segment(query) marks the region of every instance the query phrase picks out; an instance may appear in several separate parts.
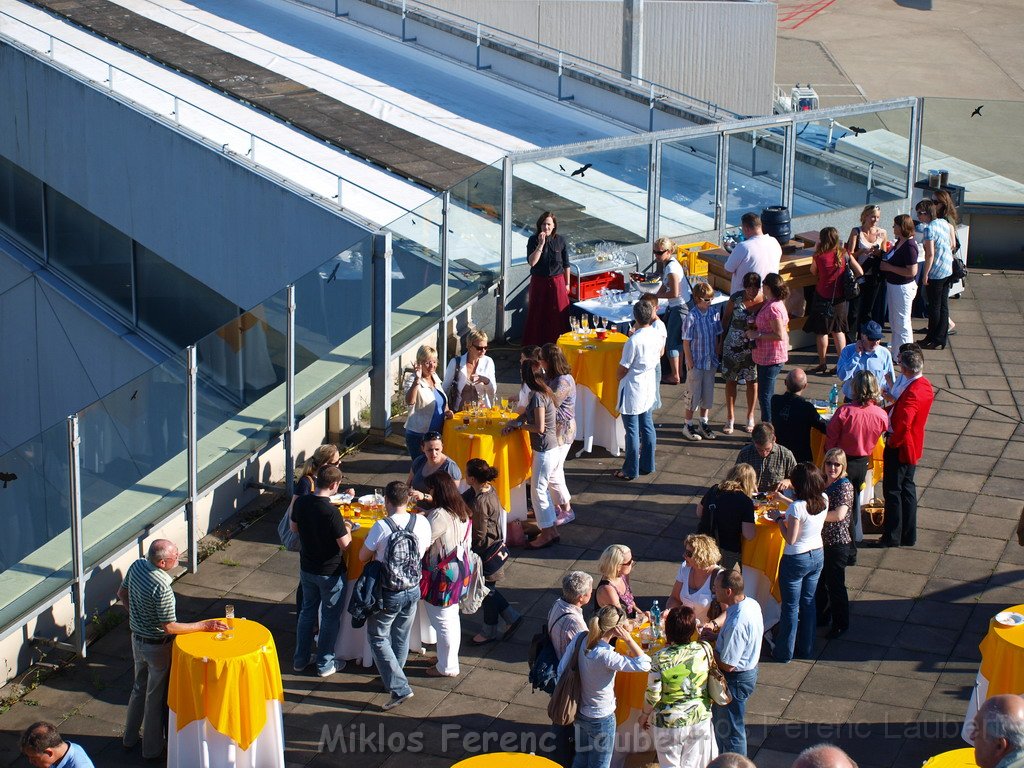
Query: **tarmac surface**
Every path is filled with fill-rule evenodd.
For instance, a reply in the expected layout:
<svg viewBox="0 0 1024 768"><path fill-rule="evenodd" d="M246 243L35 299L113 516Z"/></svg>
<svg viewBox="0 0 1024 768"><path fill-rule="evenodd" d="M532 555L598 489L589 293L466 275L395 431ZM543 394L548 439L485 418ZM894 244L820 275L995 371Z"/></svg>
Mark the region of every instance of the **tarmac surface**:
<svg viewBox="0 0 1024 768"><path fill-rule="evenodd" d="M994 613L1020 602L1024 580L1024 552L1013 535L1024 499L1024 360L1024 273L972 274L966 295L950 304L958 331L945 351L926 352L926 374L938 391L917 476L920 498L918 547L862 550L847 574L852 603L852 629L839 640L817 639L814 660L764 664L747 714L751 753L759 768L787 767L802 748L825 740L841 745L865 768L917 768L926 757L965 745L958 737L980 660L978 646ZM235 603L237 615L260 621L273 631L282 665L288 766L448 766L479 748L472 734L509 734L529 747L545 730L547 696L531 693L526 666L527 644L555 598L562 573L575 567L595 574L598 554L610 543L628 544L637 560L632 585L642 607L669 594L682 556L682 538L695 528L694 505L706 488L723 476L747 438L744 432L694 444L681 439L683 387L665 387L658 425L657 473L627 484L610 477L621 462L602 452L568 461L567 472L578 520L562 529L562 544L540 552L517 551L501 590L528 619L513 640L481 647L461 646L462 675L455 679L427 678L425 658L412 654L408 667L416 698L388 714L379 710L387 699L373 670L352 666L327 679L291 671L297 555L280 549L275 529L284 503L267 495L239 516L253 523L175 584L181 621L219 615L225 602ZM17 752L17 734L34 720L52 719L67 738L83 745L98 765L144 765L138 751L123 753L120 742L131 679L131 650L125 622L90 645L88 659L61 667L0 717L0 766L27 765ZM344 473L358 487L378 487L407 473L408 463L398 448L382 445L364 449L344 459ZM514 350L492 350L499 364L500 394L512 394ZM339 725L348 740L333 753L319 750L325 727L332 734ZM393 745L416 733L422 753L394 752ZM823 397L832 380L812 376L810 396ZM788 366L812 366L812 351L794 351ZM718 383L713 425L722 425L723 385ZM475 633L479 616L463 617L464 639ZM350 752L352 734L365 736L362 751ZM649 765L651 754L633 757L628 765Z"/></svg>

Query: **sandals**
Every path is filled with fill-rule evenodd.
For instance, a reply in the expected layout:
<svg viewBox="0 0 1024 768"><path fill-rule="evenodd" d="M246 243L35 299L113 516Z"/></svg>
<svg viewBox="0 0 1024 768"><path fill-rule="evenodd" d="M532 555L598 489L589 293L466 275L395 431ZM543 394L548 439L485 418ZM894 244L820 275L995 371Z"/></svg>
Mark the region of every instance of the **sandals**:
<svg viewBox="0 0 1024 768"><path fill-rule="evenodd" d="M825 375L827 371L827 364L823 363L807 371L808 374L817 375Z"/></svg>
<svg viewBox="0 0 1024 768"><path fill-rule="evenodd" d="M745 427L745 432L750 433L754 431L755 424L753 420L749 420Z"/></svg>
<svg viewBox="0 0 1024 768"><path fill-rule="evenodd" d="M734 420L726 420L722 430L723 434L729 435L733 434L734 430Z"/></svg>
<svg viewBox="0 0 1024 768"><path fill-rule="evenodd" d="M624 474L621 470L618 470L613 473L613 477L620 480L625 481L631 481L635 479L635 477L628 476Z"/></svg>

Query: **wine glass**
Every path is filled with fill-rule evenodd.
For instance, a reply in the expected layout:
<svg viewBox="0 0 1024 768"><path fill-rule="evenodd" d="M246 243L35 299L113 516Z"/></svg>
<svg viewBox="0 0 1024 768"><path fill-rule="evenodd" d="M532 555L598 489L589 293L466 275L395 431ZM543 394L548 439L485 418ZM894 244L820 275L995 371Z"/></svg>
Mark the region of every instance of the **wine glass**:
<svg viewBox="0 0 1024 768"><path fill-rule="evenodd" d="M577 340L579 331L579 319L576 315L571 315L569 319L571 331L573 336L573 340Z"/></svg>
<svg viewBox="0 0 1024 768"><path fill-rule="evenodd" d="M589 330L589 316L587 313L583 313L580 318L580 327L585 336Z"/></svg>
<svg viewBox="0 0 1024 768"><path fill-rule="evenodd" d="M233 604L227 604L225 607L225 620L229 631L224 633L225 640L233 637L233 632L235 620L235 609Z"/></svg>

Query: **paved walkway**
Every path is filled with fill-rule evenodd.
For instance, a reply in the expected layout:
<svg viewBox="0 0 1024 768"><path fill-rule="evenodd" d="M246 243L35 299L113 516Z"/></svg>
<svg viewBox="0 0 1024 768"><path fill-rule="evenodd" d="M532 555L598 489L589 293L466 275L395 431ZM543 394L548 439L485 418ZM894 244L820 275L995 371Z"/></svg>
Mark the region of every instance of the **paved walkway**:
<svg viewBox="0 0 1024 768"><path fill-rule="evenodd" d="M860 551L857 565L848 569L853 615L851 631L839 641L818 640L816 660L764 665L750 706L751 752L759 768L790 765L795 753L810 744L829 739L848 750L861 766L917 768L925 757L963 744L957 738L979 661L978 645L994 612L1022 600L1024 553L1012 536L1024 497L1024 428L1019 421L1024 394L1024 273L973 275L967 295L951 305L958 332L947 350L927 354L926 375L940 389L928 428L925 456L917 474L921 496L919 545L913 549ZM479 749L477 733L503 735L529 749L547 725L545 696L531 693L526 677L527 644L555 596L561 574L574 566L594 573L599 552L610 543L627 543L638 560L632 585L642 604L669 594L681 556L681 538L694 529L693 503L731 464L746 435L693 444L680 439L682 388L664 387L666 406L659 414L658 472L645 480L622 484L609 476L619 462L604 455L570 460L567 472L579 520L563 529L561 546L538 553L519 553L501 589L530 619L512 642L462 649L463 675L451 681L425 677L425 660L413 655L409 665L417 697L391 714L378 711L387 697L372 671L351 668L326 680L291 673L297 555L280 550L275 531L282 503L270 504L265 515L175 585L182 620L218 615L225 602L234 602L238 615L261 621L273 630L283 663L288 765L446 766ZM123 754L119 739L132 676L128 630L123 623L89 648L89 658L55 674L0 717L0 765L25 765L17 756L17 733L37 718L55 720L66 737L84 745L99 765L141 765L138 753ZM379 486L406 473L408 464L396 451L384 447L362 451L344 461L345 473L359 486ZM320 751L324 731L342 737L333 754ZM822 397L831 382L815 378L811 395ZM810 352L795 353L790 364L810 364ZM400 751L405 745L422 748L414 758ZM475 616L463 626L467 635L475 629Z"/></svg>

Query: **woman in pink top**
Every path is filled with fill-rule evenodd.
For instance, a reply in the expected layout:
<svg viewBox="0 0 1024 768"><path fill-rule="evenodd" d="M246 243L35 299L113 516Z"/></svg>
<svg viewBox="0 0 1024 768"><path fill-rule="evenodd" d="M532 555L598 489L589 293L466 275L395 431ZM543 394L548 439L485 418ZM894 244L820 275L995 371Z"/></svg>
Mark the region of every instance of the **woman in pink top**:
<svg viewBox="0 0 1024 768"><path fill-rule="evenodd" d="M878 404L882 400L877 378L871 371L863 370L855 374L852 383L853 401L840 407L829 421L826 438L826 449L841 448L847 456L847 475L853 485L854 493L853 513L849 518L854 542L863 541L863 530L860 509L860 493L866 479L870 458L879 439L888 429L888 415Z"/></svg>
<svg viewBox="0 0 1024 768"><path fill-rule="evenodd" d="M752 352L752 357L757 369L757 393L762 422L771 422L771 398L774 393L776 380L784 363L788 360L788 313L784 303L791 292L780 274L772 273L765 277L762 283L765 302L756 317L756 329L747 331L747 336L755 345Z"/></svg>

